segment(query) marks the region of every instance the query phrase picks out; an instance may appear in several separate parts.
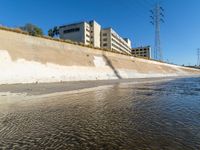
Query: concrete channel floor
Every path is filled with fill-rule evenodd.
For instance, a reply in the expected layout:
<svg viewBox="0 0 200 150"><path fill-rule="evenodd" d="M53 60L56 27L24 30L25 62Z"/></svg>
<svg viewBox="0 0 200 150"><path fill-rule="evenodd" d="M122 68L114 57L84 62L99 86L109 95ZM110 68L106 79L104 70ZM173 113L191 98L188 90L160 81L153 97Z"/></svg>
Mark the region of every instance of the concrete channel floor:
<svg viewBox="0 0 200 150"><path fill-rule="evenodd" d="M107 80L89 81L79 81L69 82L51 83L39 83L21 84L13 84L9 85L9 84L0 85L0 93L10 92L11 93L25 93L28 95L41 95L46 94L63 92L79 90L84 89L97 87L99 86L114 85L122 83L131 83L129 82L136 83L141 83L158 81L163 80L167 80L176 79L173 77L169 77L167 78L154 78L136 79L127 79L111 80Z"/></svg>

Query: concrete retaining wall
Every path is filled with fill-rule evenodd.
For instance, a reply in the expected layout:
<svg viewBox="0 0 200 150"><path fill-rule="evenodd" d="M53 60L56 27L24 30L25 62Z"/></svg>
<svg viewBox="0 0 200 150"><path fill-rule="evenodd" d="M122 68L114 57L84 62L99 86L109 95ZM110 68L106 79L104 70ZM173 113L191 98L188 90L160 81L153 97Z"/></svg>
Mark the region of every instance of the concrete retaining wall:
<svg viewBox="0 0 200 150"><path fill-rule="evenodd" d="M193 69L172 65L132 57L93 49L76 45L64 43L36 37L26 35L8 31L0 30L0 84L26 83L41 82L52 82L69 81L92 80L110 79L131 78L160 77L172 76L189 75L200 74L200 71Z"/></svg>

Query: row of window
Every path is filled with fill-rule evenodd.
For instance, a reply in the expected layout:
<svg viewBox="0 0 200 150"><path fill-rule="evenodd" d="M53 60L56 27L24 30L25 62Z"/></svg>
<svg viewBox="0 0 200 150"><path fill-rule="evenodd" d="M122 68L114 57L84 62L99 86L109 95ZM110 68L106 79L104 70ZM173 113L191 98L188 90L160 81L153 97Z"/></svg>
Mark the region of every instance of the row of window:
<svg viewBox="0 0 200 150"><path fill-rule="evenodd" d="M112 37L112 41L116 43L118 45L126 50L130 51L128 50L130 50L127 46L120 43L113 38Z"/></svg>
<svg viewBox="0 0 200 150"><path fill-rule="evenodd" d="M79 32L80 30L80 28L71 28L73 29L68 29L63 31L64 34L69 33L75 32Z"/></svg>
<svg viewBox="0 0 200 150"><path fill-rule="evenodd" d="M86 31L90 32L91 31L87 28L86 27Z"/></svg>
<svg viewBox="0 0 200 150"><path fill-rule="evenodd" d="M113 40L117 45L112 44L112 46L122 51L125 51L121 48L125 48L124 49L129 51L129 49L127 45L123 46L125 45L119 43L119 42L112 38L112 42ZM66 33L79 32L80 30L80 28L74 28L72 29L64 30L65 35ZM86 38L87 37L92 39L94 37L89 35L90 34L86 34ZM107 47L108 46L106 42L105 44L104 42L103 47ZM105 43L108 39L107 38L103 38L103 40ZM107 36L108 34L107 33L103 33L103 36ZM86 40L87 43L89 43L93 41ZM85 30L90 31L88 29ZM120 41L121 43L121 40ZM120 46L117 46L118 45Z"/></svg>
<svg viewBox="0 0 200 150"><path fill-rule="evenodd" d="M86 40L86 43L89 44L93 44L93 41Z"/></svg>
<svg viewBox="0 0 200 150"><path fill-rule="evenodd" d="M86 34L87 37L90 38L90 35Z"/></svg>
<svg viewBox="0 0 200 150"><path fill-rule="evenodd" d="M85 41L88 43L90 43L90 41L88 40Z"/></svg>
<svg viewBox="0 0 200 150"><path fill-rule="evenodd" d="M103 33L103 36L107 36L107 33Z"/></svg>
<svg viewBox="0 0 200 150"><path fill-rule="evenodd" d="M104 42L107 41L107 38L104 38L103 40Z"/></svg>
<svg viewBox="0 0 200 150"><path fill-rule="evenodd" d="M112 39L116 44L116 45L112 43L112 46L121 51L125 51L124 50L128 51L130 50L126 47L125 47L114 39L112 37ZM103 42L107 42L108 39L107 38L103 38ZM103 47L107 47L108 46L107 43L103 43ZM104 36L106 34L105 32ZM120 46L117 46L118 45Z"/></svg>
<svg viewBox="0 0 200 150"><path fill-rule="evenodd" d="M121 40L113 36L112 39L114 42L119 43L119 45L125 48L126 49L130 49L128 45L126 45L128 44L121 41Z"/></svg>
<svg viewBox="0 0 200 150"><path fill-rule="evenodd" d="M119 36L112 33L113 38L114 37L124 44L127 44L127 42L123 40L125 39L121 39L121 37L119 37Z"/></svg>
<svg viewBox="0 0 200 150"><path fill-rule="evenodd" d="M122 49L122 48L112 43L112 47L117 48L115 49L119 50L123 52L126 51L127 53L127 50L126 49Z"/></svg>
<svg viewBox="0 0 200 150"><path fill-rule="evenodd" d="M107 43L105 43L104 42L103 47L107 47Z"/></svg>
<svg viewBox="0 0 200 150"><path fill-rule="evenodd" d="M86 37L93 39L93 36L91 36L88 34L86 34Z"/></svg>
<svg viewBox="0 0 200 150"><path fill-rule="evenodd" d="M150 53L147 51L132 51L132 53L141 54L145 53L143 54Z"/></svg>
<svg viewBox="0 0 200 150"><path fill-rule="evenodd" d="M150 51L133 51L132 49L132 52L137 53L146 53Z"/></svg>
<svg viewBox="0 0 200 150"><path fill-rule="evenodd" d="M146 52L142 53L137 53L139 52L135 53L133 51L133 54L137 54L144 55L142 54L146 55L147 53Z"/></svg>
<svg viewBox="0 0 200 150"><path fill-rule="evenodd" d="M147 49L135 49L135 51L145 51L149 49Z"/></svg>

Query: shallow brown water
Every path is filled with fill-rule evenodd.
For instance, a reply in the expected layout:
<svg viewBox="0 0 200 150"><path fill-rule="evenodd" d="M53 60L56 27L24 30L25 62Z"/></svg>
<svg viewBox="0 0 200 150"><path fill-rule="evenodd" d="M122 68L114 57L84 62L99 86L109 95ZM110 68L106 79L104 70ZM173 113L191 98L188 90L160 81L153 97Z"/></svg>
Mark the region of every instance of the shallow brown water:
<svg viewBox="0 0 200 150"><path fill-rule="evenodd" d="M11 149L101 149L151 149L155 150L159 149L167 149L171 150L176 149L185 150L196 149L200 149L200 78L189 78L185 79L180 79L164 82L157 82L138 84L114 84L116 85L100 88L96 88L92 90L78 93L67 94L60 96L55 96L48 98L26 100L9 103L5 103L1 104L4 109L0 110L0 148Z"/></svg>

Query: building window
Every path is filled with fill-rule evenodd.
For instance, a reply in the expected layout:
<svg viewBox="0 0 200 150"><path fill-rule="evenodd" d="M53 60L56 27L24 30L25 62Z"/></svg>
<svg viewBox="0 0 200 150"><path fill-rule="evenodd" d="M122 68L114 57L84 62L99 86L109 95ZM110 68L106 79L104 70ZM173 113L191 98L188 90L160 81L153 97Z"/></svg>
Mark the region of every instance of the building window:
<svg viewBox="0 0 200 150"><path fill-rule="evenodd" d="M106 47L107 45L107 43L104 43L103 46Z"/></svg>
<svg viewBox="0 0 200 150"><path fill-rule="evenodd" d="M90 35L86 34L87 37L90 38Z"/></svg>
<svg viewBox="0 0 200 150"><path fill-rule="evenodd" d="M87 28L86 27L86 31L90 32L91 31Z"/></svg>
<svg viewBox="0 0 200 150"><path fill-rule="evenodd" d="M103 36L107 36L107 33L103 33Z"/></svg>
<svg viewBox="0 0 200 150"><path fill-rule="evenodd" d="M80 28L71 28L73 29L64 30L63 33L66 34L66 33L79 32L80 30Z"/></svg>
<svg viewBox="0 0 200 150"><path fill-rule="evenodd" d="M107 38L104 38L103 41L107 41Z"/></svg>

